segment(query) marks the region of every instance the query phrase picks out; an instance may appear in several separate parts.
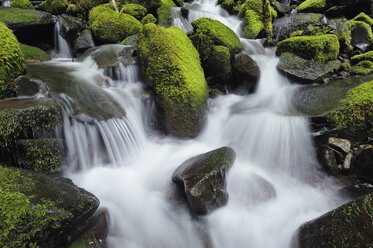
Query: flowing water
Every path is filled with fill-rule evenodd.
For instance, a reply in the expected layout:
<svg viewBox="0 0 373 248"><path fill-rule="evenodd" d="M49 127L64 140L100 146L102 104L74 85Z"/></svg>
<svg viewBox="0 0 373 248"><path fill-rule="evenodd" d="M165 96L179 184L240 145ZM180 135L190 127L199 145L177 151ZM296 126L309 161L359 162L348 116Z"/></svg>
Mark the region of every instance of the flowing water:
<svg viewBox="0 0 373 248"><path fill-rule="evenodd" d="M197 248L201 247L222 248L290 248L291 241L297 229L301 224L326 212L341 203L341 199L336 198L333 188L319 172L315 156L307 119L294 111L290 100L297 86L293 85L276 70L277 59L272 50L263 48L259 41L242 39L245 51L256 60L261 70L261 79L254 94L242 96L230 94L209 100L207 122L203 131L197 138L184 140L160 135L151 128L154 106L140 79L138 65L121 63L111 70L99 69L89 56L84 62L48 62L50 68L69 68L63 74L80 83L73 91L82 95L81 103L71 95L54 90L54 95L63 106L65 119L64 131L68 151L65 174L78 185L95 194L101 201L100 207L108 209L110 220L108 247L119 248ZM227 177L227 186L229 201L227 205L202 218L192 218L186 205L175 197L175 186L171 180L172 173L180 164L191 157L222 146L231 146L238 156ZM178 7L173 10L174 23L187 31L191 29L190 21L206 16L219 20L238 32L240 19L230 16L213 1L199 1L191 4L188 18L183 20ZM108 115L100 113L106 109L102 105L101 97L111 102L115 109ZM92 112L101 118L92 118Z"/></svg>

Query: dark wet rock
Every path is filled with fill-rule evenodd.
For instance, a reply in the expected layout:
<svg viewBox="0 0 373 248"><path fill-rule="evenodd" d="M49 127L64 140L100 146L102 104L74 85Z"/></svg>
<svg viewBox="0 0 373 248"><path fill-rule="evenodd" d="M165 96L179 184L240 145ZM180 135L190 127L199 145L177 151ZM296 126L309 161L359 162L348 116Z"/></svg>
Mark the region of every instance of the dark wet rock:
<svg viewBox="0 0 373 248"><path fill-rule="evenodd" d="M205 215L214 210L226 204L228 200L228 194L226 190L226 174L230 167L232 166L235 159L235 153L231 148L223 147L191 158L186 161L175 170L172 176L172 181L184 190L189 204L193 212L198 215Z"/></svg>
<svg viewBox="0 0 373 248"><path fill-rule="evenodd" d="M357 155L356 156L353 162L353 169L357 176L362 179L370 182L373 183L373 146L369 146L365 147L362 152Z"/></svg>
<svg viewBox="0 0 373 248"><path fill-rule="evenodd" d="M341 62L337 60L329 61L325 63L316 62L311 60L307 60L300 57L291 53L282 53L277 67L280 71L284 73L290 77L300 82L305 83L310 83L321 82L323 78L330 76L335 72L339 70L341 66Z"/></svg>
<svg viewBox="0 0 373 248"><path fill-rule="evenodd" d="M41 86L39 83L24 76L19 76L15 81L15 91L17 96L32 96L41 92Z"/></svg>
<svg viewBox="0 0 373 248"><path fill-rule="evenodd" d="M24 140L24 139L16 141L17 153L16 151L17 164L20 168L31 169L35 171L52 172L62 167L63 158L65 153L64 140L60 139L30 139Z"/></svg>
<svg viewBox="0 0 373 248"><path fill-rule="evenodd" d="M234 56L233 67L233 72L235 83L236 84L242 85L246 85L249 90L251 91L255 88L260 77L260 70L257 64L249 55L245 54L238 54Z"/></svg>
<svg viewBox="0 0 373 248"><path fill-rule="evenodd" d="M68 41L70 42L74 41L82 27L84 27L82 20L78 18L64 14L61 15L62 20L61 31L60 31L62 36Z"/></svg>
<svg viewBox="0 0 373 248"><path fill-rule="evenodd" d="M371 48L373 44L373 36L372 29L370 25L364 22L360 21L349 21L346 28L346 35L351 37L350 40L346 38L347 40L347 45L351 44L353 46L358 48L364 52Z"/></svg>
<svg viewBox="0 0 373 248"><path fill-rule="evenodd" d="M319 162L322 166L324 170L330 174L335 176L339 176L341 173L341 164L343 160L343 154L333 148L323 144L319 145L316 146L316 150L317 156Z"/></svg>
<svg viewBox="0 0 373 248"><path fill-rule="evenodd" d="M34 171L21 169L0 167L0 187L3 191L0 195L0 201L2 205L0 228L0 247L19 247L19 243L27 247L65 247L68 236L72 233L83 223L93 215L99 205L98 199L90 193L74 185L71 180Z"/></svg>
<svg viewBox="0 0 373 248"><path fill-rule="evenodd" d="M344 152L345 153L349 153L351 148L351 142L349 140L340 138L333 137L329 137L328 140L328 144Z"/></svg>
<svg viewBox="0 0 373 248"><path fill-rule="evenodd" d="M323 16L321 14L309 13L298 13L300 14L285 15L285 16L274 21L273 26L273 34L272 36L277 39L282 40L287 38L291 35L290 34L296 31L305 29L310 25L314 25L322 21Z"/></svg>
<svg viewBox="0 0 373 248"><path fill-rule="evenodd" d="M373 194L373 185L368 183L360 183L358 184L357 184L345 187L340 190L339 191L339 192L342 196L351 198L352 199L356 199L356 198L370 194Z"/></svg>
<svg viewBox="0 0 373 248"><path fill-rule="evenodd" d="M205 70L206 72L206 77L209 85L210 84L214 84L220 82L225 82L230 78L232 69L231 64L231 56L228 48L227 48L223 46L214 46L213 50L212 51L207 60L207 66Z"/></svg>
<svg viewBox="0 0 373 248"><path fill-rule="evenodd" d="M71 243L70 248L80 247L99 248L103 248L107 247L106 244L106 238L108 233L109 225L109 215L107 209L98 209L94 215L88 220L86 225L82 226L77 232L79 234L77 238Z"/></svg>
<svg viewBox="0 0 373 248"><path fill-rule="evenodd" d="M359 198L323 215L316 219L306 223L301 226L297 237L299 248L330 248L331 246L336 247L373 247L373 195L371 194Z"/></svg>
<svg viewBox="0 0 373 248"><path fill-rule="evenodd" d="M283 15L288 14L293 10L293 8L287 4L278 2L276 1L274 5L275 10L279 13Z"/></svg>
<svg viewBox="0 0 373 248"><path fill-rule="evenodd" d="M86 50L95 46L93 36L90 30L84 30L83 32L79 34L79 35L75 40L74 44L74 48L77 53L82 53Z"/></svg>

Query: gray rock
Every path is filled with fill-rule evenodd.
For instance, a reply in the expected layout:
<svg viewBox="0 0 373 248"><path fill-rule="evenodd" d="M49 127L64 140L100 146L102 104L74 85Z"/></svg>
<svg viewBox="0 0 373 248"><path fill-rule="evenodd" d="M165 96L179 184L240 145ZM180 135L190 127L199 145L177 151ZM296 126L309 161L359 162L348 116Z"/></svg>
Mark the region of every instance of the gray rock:
<svg viewBox="0 0 373 248"><path fill-rule="evenodd" d="M342 170L347 170L347 171L351 169L352 160L353 158L353 154L351 153L349 153L345 156L342 167L344 169Z"/></svg>
<svg viewBox="0 0 373 248"><path fill-rule="evenodd" d="M307 28L309 25L313 25L318 23L322 21L323 16L322 14L308 13L300 13L296 14L286 15L285 16L274 21L273 26L273 37L277 39L282 40L288 38L292 32L299 30L303 30Z"/></svg>
<svg viewBox="0 0 373 248"><path fill-rule="evenodd" d="M277 12L283 14L281 15L289 14L293 9L292 7L287 4L278 2L276 1L274 5L274 7Z"/></svg>
<svg viewBox="0 0 373 248"><path fill-rule="evenodd" d="M334 147L338 148L344 152L347 153L349 153L351 148L351 142L349 140L340 138L333 137L329 137L328 142L329 145L333 145Z"/></svg>
<svg viewBox="0 0 373 248"><path fill-rule="evenodd" d="M249 89L254 89L257 84L260 78L260 70L257 64L249 55L245 54L238 54L234 56L233 67L233 72L235 79L236 82L240 84L246 84Z"/></svg>
<svg viewBox="0 0 373 248"><path fill-rule="evenodd" d="M340 194L344 197L350 197L351 199L355 199L362 196L370 194L373 194L373 185L368 183L359 183L361 184L357 184L345 187L340 190L339 189L339 194Z"/></svg>
<svg viewBox="0 0 373 248"><path fill-rule="evenodd" d="M304 59L296 55L289 53L281 53L280 60L277 66L279 70L292 78L296 79L303 83L310 83L321 82L323 78L331 75L341 67L341 63L337 60L331 61L325 63L321 63L309 60Z"/></svg>
<svg viewBox="0 0 373 248"><path fill-rule="evenodd" d="M186 161L175 170L172 176L172 181L184 190L189 204L193 212L198 215L205 215L214 210L224 205L228 202L228 194L226 190L226 173L232 165L235 159L235 152L230 147L223 147L191 158Z"/></svg>
<svg viewBox="0 0 373 248"><path fill-rule="evenodd" d="M68 15L64 14L61 15L62 20L61 31L60 31L62 36L67 40L70 41L74 41L78 34L81 28L84 27L83 22L81 19Z"/></svg>
<svg viewBox="0 0 373 248"><path fill-rule="evenodd" d="M94 47L95 44L94 43L93 36L90 30L84 30L76 39L74 43L74 48L77 53L81 53L90 48Z"/></svg>
<svg viewBox="0 0 373 248"><path fill-rule="evenodd" d="M16 95L19 96L32 96L41 92L41 85L37 82L28 78L27 78L24 76L19 76L15 81L15 87Z"/></svg>

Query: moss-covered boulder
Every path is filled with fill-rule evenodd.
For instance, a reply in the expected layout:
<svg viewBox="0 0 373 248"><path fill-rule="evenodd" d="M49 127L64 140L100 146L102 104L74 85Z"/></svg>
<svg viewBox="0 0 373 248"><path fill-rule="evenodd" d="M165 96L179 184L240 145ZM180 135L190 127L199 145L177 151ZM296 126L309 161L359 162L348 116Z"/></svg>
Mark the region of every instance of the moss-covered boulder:
<svg viewBox="0 0 373 248"><path fill-rule="evenodd" d="M173 7L177 7L175 3L171 0L161 0L161 5L157 10L158 20L158 24L163 26L168 27L171 23L171 18L170 20L171 14L170 8Z"/></svg>
<svg viewBox="0 0 373 248"><path fill-rule="evenodd" d="M373 221L373 195L371 194L359 198L344 205L316 219L306 223L300 227L297 239L298 247L301 248L324 248L337 247L341 248L346 247L350 248L355 247L373 247Z"/></svg>
<svg viewBox="0 0 373 248"><path fill-rule="evenodd" d="M121 41L120 45L132 46L136 46L137 44L137 40L138 34L134 35L128 37L122 41Z"/></svg>
<svg viewBox="0 0 373 248"><path fill-rule="evenodd" d="M30 2L29 0L14 0L10 5L10 7L14 8L27 9L34 9L34 7Z"/></svg>
<svg viewBox="0 0 373 248"><path fill-rule="evenodd" d="M157 19L151 14L149 14L145 16L141 21L142 24L144 25L150 23L157 23Z"/></svg>
<svg viewBox="0 0 373 248"><path fill-rule="evenodd" d="M367 75L373 73L373 62L368 60L366 60L358 63L354 66L352 68L353 73L359 75Z"/></svg>
<svg viewBox="0 0 373 248"><path fill-rule="evenodd" d="M365 60L372 61L373 63L373 51L369 51L369 52L362 54L353 56L350 60L353 65Z"/></svg>
<svg viewBox="0 0 373 248"><path fill-rule="evenodd" d="M301 57L305 59L312 60L320 62L324 62L336 59L339 53L339 42L337 36L330 34L331 35L311 36L304 36L289 38L278 43L278 47L276 51L276 55L280 55L285 52L289 52Z"/></svg>
<svg viewBox="0 0 373 248"><path fill-rule="evenodd" d="M214 48L214 46L223 46L228 48L231 54L235 54L241 51L243 47L237 35L229 28L225 25L218 21L208 18L201 18L191 23L194 29L194 33L190 37L190 38L200 54L201 58L203 62L207 60Z"/></svg>
<svg viewBox="0 0 373 248"><path fill-rule="evenodd" d="M361 12L361 13L357 15L357 16L352 19L352 21L360 21L364 22L368 24L373 28L373 19L363 12Z"/></svg>
<svg viewBox="0 0 373 248"><path fill-rule="evenodd" d="M40 6L43 10L49 13L56 15L66 13L66 10L68 6L68 1L66 0L45 0Z"/></svg>
<svg viewBox="0 0 373 248"><path fill-rule="evenodd" d="M46 12L27 9L11 8L0 6L0 22L4 22L8 28L13 29L11 30L16 30L23 27L34 25L54 25L54 21L51 14Z"/></svg>
<svg viewBox="0 0 373 248"><path fill-rule="evenodd" d="M189 205L194 213L198 215L205 215L214 210L227 204L228 200L228 194L226 190L226 174L233 164L236 156L234 150L228 147L224 147L193 157L187 160L175 170L172 176L172 181L180 187L185 192Z"/></svg>
<svg viewBox="0 0 373 248"><path fill-rule="evenodd" d="M141 20L147 13L147 9L141 5L137 4L127 4L122 7L124 13L128 14L134 17L139 20Z"/></svg>
<svg viewBox="0 0 373 248"><path fill-rule="evenodd" d="M291 34L296 31L303 30L307 29L310 25L314 25L320 23L323 17L323 15L322 14L310 13L299 13L297 14L287 15L274 21L273 26L273 37L277 39L282 40L290 37Z"/></svg>
<svg viewBox="0 0 373 248"><path fill-rule="evenodd" d="M27 45L23 44L20 44L21 51L22 51L24 55L25 61L29 63L32 62L37 62L50 60L50 58L48 54L44 51L37 47Z"/></svg>
<svg viewBox="0 0 373 248"><path fill-rule="evenodd" d="M138 33L142 27L142 25L137 19L130 15L116 12L108 7L100 5L92 9L89 14L89 24L95 37L102 43L114 43L120 41L129 36Z"/></svg>
<svg viewBox="0 0 373 248"><path fill-rule="evenodd" d="M16 77L24 73L26 67L24 61L24 56L20 48L17 38L15 37L10 29L8 29L4 23L0 22L0 48L1 46L0 55L0 95L12 95L14 92L14 86L12 82Z"/></svg>
<svg viewBox="0 0 373 248"><path fill-rule="evenodd" d="M321 13L326 10L327 6L327 0L306 0L298 6L297 6L296 10L299 12L306 12Z"/></svg>
<svg viewBox="0 0 373 248"><path fill-rule="evenodd" d="M163 0L121 0L119 1L120 5L131 4L138 4L143 6L147 9L149 13L154 14L155 14L158 8L163 4L162 1Z"/></svg>
<svg viewBox="0 0 373 248"><path fill-rule="evenodd" d="M192 43L181 29L173 27L167 29L153 24L146 24L138 38L138 56L142 75L147 78L154 93L159 107L161 117L161 121L166 131L170 134L182 137L193 137L197 135L202 127L204 118L205 104L208 96L207 89L207 85L200 62L199 55Z"/></svg>
<svg viewBox="0 0 373 248"><path fill-rule="evenodd" d="M227 82L227 81L231 75L232 68L231 65L231 56L230 52L228 48L223 46L214 46L212 51L207 61L207 66L208 70L206 70L206 76L208 83L209 84L220 83L218 82L223 83Z"/></svg>
<svg viewBox="0 0 373 248"><path fill-rule="evenodd" d="M346 45L351 45L356 47L364 51L368 50L373 44L373 38L372 27L368 24L366 22L360 21L351 21L353 20L349 21L345 27L342 36L343 40L344 40Z"/></svg>
<svg viewBox="0 0 373 248"><path fill-rule="evenodd" d="M261 38L266 37L271 39L272 33L272 11L271 6L269 0L246 0L240 7L239 15L244 16L243 31L243 36L250 39Z"/></svg>
<svg viewBox="0 0 373 248"><path fill-rule="evenodd" d="M324 77L331 76L335 72L341 67L341 62L337 60L332 60L325 63L323 62L316 62L311 60L307 60L300 57L291 53L286 52L281 54L279 64L278 62L277 68L282 72L291 78L296 80L301 83L310 83L321 82Z"/></svg>
<svg viewBox="0 0 373 248"><path fill-rule="evenodd" d="M13 168L0 167L0 247L65 247L68 236L93 215L99 204L98 200L95 196L84 190L75 186L71 180L32 171Z"/></svg>

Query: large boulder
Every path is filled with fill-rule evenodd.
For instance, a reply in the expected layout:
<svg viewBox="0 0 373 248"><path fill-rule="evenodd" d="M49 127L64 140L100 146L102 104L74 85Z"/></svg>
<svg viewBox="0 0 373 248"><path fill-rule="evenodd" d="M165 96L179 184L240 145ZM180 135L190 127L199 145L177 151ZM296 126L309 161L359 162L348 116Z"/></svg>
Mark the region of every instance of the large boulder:
<svg viewBox="0 0 373 248"><path fill-rule="evenodd" d="M351 57L350 61L352 62L350 63L354 65L362 61L369 61L373 62L373 51L369 51L369 52Z"/></svg>
<svg viewBox="0 0 373 248"><path fill-rule="evenodd" d="M296 31L306 29L308 26L317 24L317 23L321 22L323 16L322 14L310 13L298 13L300 14L295 14L287 15L274 21L273 26L273 37L277 39L282 40L290 37L290 33L291 34Z"/></svg>
<svg viewBox="0 0 373 248"><path fill-rule="evenodd" d="M298 248L321 248L340 247L373 247L373 195L371 194L359 198L344 205L316 219L306 223L301 226L297 237Z"/></svg>
<svg viewBox="0 0 373 248"><path fill-rule="evenodd" d="M157 9L158 21L159 25L167 27L170 26L171 22L171 12L170 8L175 7L177 7L175 3L171 0L161 0L161 6Z"/></svg>
<svg viewBox="0 0 373 248"><path fill-rule="evenodd" d="M232 66L233 68L233 73L234 77L235 85L240 86L244 85L249 91L253 91L259 80L260 76L260 70L257 64L250 56L246 54L241 53L236 55L235 55Z"/></svg>
<svg viewBox="0 0 373 248"><path fill-rule="evenodd" d="M207 85L200 62L199 55L192 43L181 29L174 27L166 29L151 23L145 25L138 38L138 56L142 75L148 80L149 84L155 95L161 117L161 121L166 131L170 134L181 137L193 137L197 135L203 126L205 104L208 96L207 89Z"/></svg>
<svg viewBox="0 0 373 248"><path fill-rule="evenodd" d="M46 12L28 9L10 8L0 6L0 22L4 22L8 28L13 29L11 30L16 30L23 27L34 25L54 25L54 21L51 14Z"/></svg>
<svg viewBox="0 0 373 248"><path fill-rule="evenodd" d="M128 14L134 17L139 20L140 20L144 17L145 17L147 13L147 9L141 5L137 4L127 4L122 7L124 13Z"/></svg>
<svg viewBox="0 0 373 248"><path fill-rule="evenodd" d="M356 65L352 67L352 71L354 74L361 75L367 75L373 73L373 62L371 61L365 60L367 61L362 61L356 64Z"/></svg>
<svg viewBox="0 0 373 248"><path fill-rule="evenodd" d="M122 5L126 4L130 4L130 3L134 4L138 4L143 6L147 9L149 13L155 14L158 8L159 8L164 4L162 0L122 0L120 1Z"/></svg>
<svg viewBox="0 0 373 248"><path fill-rule="evenodd" d="M344 29L342 36L344 40L346 45L351 45L358 48L363 51L366 51L372 47L373 43L373 37L372 28L368 23L361 21L354 21L352 20L347 22L347 24Z"/></svg>
<svg viewBox="0 0 373 248"><path fill-rule="evenodd" d="M44 0L40 5L41 9L45 11L54 15L57 15L65 13L68 6L68 1L66 0Z"/></svg>
<svg viewBox="0 0 373 248"><path fill-rule="evenodd" d="M74 41L78 34L81 30L84 25L82 20L78 18L64 14L62 14L60 18L61 18L61 28L60 33L67 41L71 43Z"/></svg>
<svg viewBox="0 0 373 248"><path fill-rule="evenodd" d="M325 62L331 60L335 60L339 53L339 47L340 49L338 38L336 35L328 34L329 35L311 36L300 36L289 38L278 43L277 46L276 55L280 55L285 52L289 52L294 54L305 59L312 60L320 62Z"/></svg>
<svg viewBox="0 0 373 248"><path fill-rule="evenodd" d="M341 67L341 62L334 60L323 63L313 61L304 59L294 54L285 52L281 54L279 63L278 63L277 67L280 71L302 83L308 83L321 82L324 77L330 76Z"/></svg>
<svg viewBox="0 0 373 248"><path fill-rule="evenodd" d="M175 170L172 176L173 182L180 186L185 193L189 204L193 212L198 215L205 215L213 210L225 205L228 201L228 194L226 190L226 174L232 165L235 159L235 153L231 148L223 147L191 158L186 161Z"/></svg>
<svg viewBox="0 0 373 248"><path fill-rule="evenodd" d="M127 14L122 13L118 13L110 8L106 6L100 5L92 9L89 14L89 24L95 37L102 43L114 43L122 40L127 37L137 33L141 30L142 24L134 17Z"/></svg>
<svg viewBox="0 0 373 248"><path fill-rule="evenodd" d="M95 196L84 190L75 186L70 180L37 172L12 168L0 167L0 230L0 247L64 247L69 235L73 232L86 220L93 215L99 205L99 201Z"/></svg>
<svg viewBox="0 0 373 248"><path fill-rule="evenodd" d="M95 46L93 36L91 31L87 29L80 33L78 37L75 39L74 44L74 48L77 53L81 53L88 49L93 47Z"/></svg>
<svg viewBox="0 0 373 248"><path fill-rule="evenodd" d="M14 94L14 86L12 82L16 77L24 73L26 68L24 60L24 56L21 50L18 42L16 37L15 37L10 29L8 29L4 23L0 22L0 45L1 49L0 54L0 95L10 95Z"/></svg>
<svg viewBox="0 0 373 248"><path fill-rule="evenodd" d="M10 7L14 8L29 9L34 9L34 7L30 2L29 0L14 0L10 5Z"/></svg>

